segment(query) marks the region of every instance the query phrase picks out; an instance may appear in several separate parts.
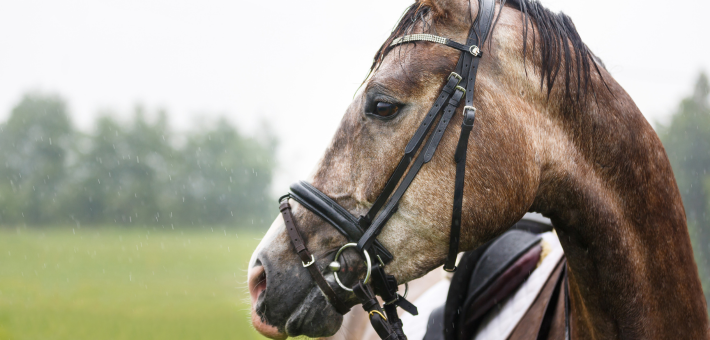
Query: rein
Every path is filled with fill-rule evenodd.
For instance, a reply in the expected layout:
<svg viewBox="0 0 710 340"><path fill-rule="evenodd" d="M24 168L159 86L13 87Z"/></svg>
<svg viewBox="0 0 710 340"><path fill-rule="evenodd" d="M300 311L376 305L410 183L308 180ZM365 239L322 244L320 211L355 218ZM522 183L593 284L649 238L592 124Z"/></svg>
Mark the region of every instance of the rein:
<svg viewBox="0 0 710 340"><path fill-rule="evenodd" d="M433 105L406 146L404 155L386 183L385 187L366 214L357 218L332 199L311 185L302 181L290 186L290 193L279 198L280 208L290 239L304 266L327 299L339 313L346 314L350 309L337 295L317 265L315 256L308 250L293 218L288 199L293 199L337 229L349 242L340 248L329 266L338 285L345 291L353 291L369 315L371 324L381 338L389 340L407 340L395 308L399 307L412 314L417 315L416 307L397 292L397 282L394 276L386 274L385 267L394 257L375 239L396 211L399 202L423 165L431 160L455 112L464 98L463 120L454 158L456 169L449 251L443 268L450 272L455 271L459 244L467 147L469 136L474 124L476 109L473 105L475 82L481 56L481 49L490 30L495 10L495 0L479 0L479 12L469 32L466 44L461 44L450 39L429 34L417 34L407 35L393 40L390 47L417 41L438 43L462 51L455 70L449 75L444 86ZM338 258L343 250L354 246L366 258L367 274L364 280L360 280L351 288L344 285L337 275L341 268ZM427 140L421 152L417 155L435 120L440 116L438 124ZM383 308L375 296L380 295L385 303Z"/></svg>

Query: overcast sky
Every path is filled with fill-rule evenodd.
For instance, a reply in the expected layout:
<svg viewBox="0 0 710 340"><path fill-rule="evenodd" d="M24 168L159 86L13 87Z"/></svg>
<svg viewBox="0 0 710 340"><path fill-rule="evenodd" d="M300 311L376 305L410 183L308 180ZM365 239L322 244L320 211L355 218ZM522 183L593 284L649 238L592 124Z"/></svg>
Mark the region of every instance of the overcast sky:
<svg viewBox="0 0 710 340"><path fill-rule="evenodd" d="M166 108L176 129L183 130L198 122L226 116L247 133L253 133L261 120L268 121L281 139L280 166L274 188L275 193L285 191L288 184L309 174L332 136L355 91L367 73L372 57L411 0L306 1L126 0L115 1L43 0L0 1L0 119L4 120L25 91L34 90L57 93L67 99L76 126L88 131L99 110L110 108L126 118L138 102L150 109ZM700 70L710 71L710 19L710 1L604 0L542 0L547 7L571 16L585 42L604 62L617 81L627 90L650 122L665 121L681 97L689 93Z"/></svg>

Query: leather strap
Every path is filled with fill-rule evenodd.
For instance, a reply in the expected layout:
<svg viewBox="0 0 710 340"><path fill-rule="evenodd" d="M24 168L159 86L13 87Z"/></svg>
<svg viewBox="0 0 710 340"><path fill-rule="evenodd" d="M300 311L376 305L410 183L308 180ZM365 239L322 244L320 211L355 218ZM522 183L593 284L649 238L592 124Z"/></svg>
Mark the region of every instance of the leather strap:
<svg viewBox="0 0 710 340"><path fill-rule="evenodd" d="M479 0L479 11L473 26L472 25L472 30L478 29L477 34L469 35L468 45L477 45L482 48L491 29L494 17L496 0ZM472 64L467 78L465 87L467 91L465 103L466 106L473 106L475 83L479 63L481 58L475 58L470 54L464 54L464 57L471 55L472 60Z"/></svg>
<svg viewBox="0 0 710 340"><path fill-rule="evenodd" d="M569 288L568 268L565 264L564 271L564 307L565 327L565 331L564 340L571 340L570 315L570 307Z"/></svg>
<svg viewBox="0 0 710 340"><path fill-rule="evenodd" d="M464 110L464 118L461 127L461 132L455 154L456 169L454 199L450 234L449 251L443 269L447 271L451 272L456 270L456 261L458 253L460 237L462 207L463 201L464 182L468 141L469 136L474 124L475 118L475 110Z"/></svg>
<svg viewBox="0 0 710 340"><path fill-rule="evenodd" d="M321 291L340 314L345 314L351 310L339 299L334 291L318 268L314 257L306 247L305 242L296 225L288 201L284 200L280 205L279 210L281 211L286 228L291 241L302 262L303 266L308 269L311 276Z"/></svg>
<svg viewBox="0 0 710 340"><path fill-rule="evenodd" d="M450 99L442 117L439 122L437 127L428 139L423 152L418 155L415 161L400 184L390 198L382 211L373 222L371 227L366 230L364 234L358 242L358 249L360 250L369 248L374 240L388 221L391 216L395 213L400 200L418 173L422 166L430 160L442 137L447 124L448 124L464 94L460 86ZM426 154L430 154L429 158Z"/></svg>
<svg viewBox="0 0 710 340"><path fill-rule="evenodd" d="M454 100L461 91L459 86L452 96L442 118L440 120L436 130L432 133L424 149L424 159L420 154L404 178L385 205L382 211L374 220L371 227L367 229L365 233L358 242L358 250L367 249L380 232L389 219L396 211L399 202L423 164L430 161L453 114L458 106L460 98ZM490 30L495 10L495 0L480 0L479 5L479 12L469 32L467 45L475 45L482 46ZM457 65L456 73L461 74L466 82L466 87L463 92L466 98L466 106L472 106L475 82L480 56L475 57L470 53L463 52ZM449 113L449 108L453 103L452 112Z"/></svg>
<svg viewBox="0 0 710 340"><path fill-rule="evenodd" d="M342 207L329 197L305 181L300 181L290 186L290 195L293 199L337 229L350 242L357 242L364 232L360 226L357 219L346 209ZM392 256L386 248L377 241L373 243L373 249L367 249L372 255L377 256L386 264L392 260Z"/></svg>
<svg viewBox="0 0 710 340"><path fill-rule="evenodd" d="M451 272L457 270L455 265L459 247L464 184L466 157L469 136L475 121L475 114L476 110L473 106L473 101L475 89L475 83L480 57L464 54L464 68L470 61L472 66L468 69L466 81L466 97L460 136L455 154L456 170L454 199L450 232L449 252L445 261L444 270ZM480 45L483 46L491 26L495 10L495 1L487 0L479 1L479 12L476 19L478 25L474 24L471 28L480 27ZM479 44L478 35L469 35L468 45Z"/></svg>
<svg viewBox="0 0 710 340"><path fill-rule="evenodd" d="M405 148L405 153L394 172L390 176L383 190L379 195L365 216L362 216L359 221L362 228L367 229L370 225L375 217L396 187L402 177L406 171L417 152L420 148L435 119L444 108L447 101L462 79L460 75L455 72L451 74L434 104L425 117Z"/></svg>
<svg viewBox="0 0 710 340"><path fill-rule="evenodd" d="M353 291L362 304L362 308L368 313L371 324L381 339L386 340L400 340L399 336L389 323L374 294L368 285L363 284L362 280L359 280L353 288ZM406 340L406 336L405 338L401 340Z"/></svg>
<svg viewBox="0 0 710 340"><path fill-rule="evenodd" d="M376 294L380 296L385 303L385 306L391 306L400 307L404 310L412 315L418 315L418 310L413 304L397 293L398 285L396 278L392 275L388 275L384 270L384 266L378 264L372 265L372 285Z"/></svg>

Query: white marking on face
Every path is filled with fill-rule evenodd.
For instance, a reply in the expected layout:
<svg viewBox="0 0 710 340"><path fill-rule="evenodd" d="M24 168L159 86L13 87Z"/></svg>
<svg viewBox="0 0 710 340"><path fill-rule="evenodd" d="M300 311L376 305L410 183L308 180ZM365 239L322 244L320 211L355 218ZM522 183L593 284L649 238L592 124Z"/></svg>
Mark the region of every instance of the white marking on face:
<svg viewBox="0 0 710 340"><path fill-rule="evenodd" d="M262 239L257 247L254 251L249 262L249 271L253 267L256 261L258 256L263 249L273 249L274 245L274 241L279 233L285 230L285 224L280 213L270 227L267 232Z"/></svg>

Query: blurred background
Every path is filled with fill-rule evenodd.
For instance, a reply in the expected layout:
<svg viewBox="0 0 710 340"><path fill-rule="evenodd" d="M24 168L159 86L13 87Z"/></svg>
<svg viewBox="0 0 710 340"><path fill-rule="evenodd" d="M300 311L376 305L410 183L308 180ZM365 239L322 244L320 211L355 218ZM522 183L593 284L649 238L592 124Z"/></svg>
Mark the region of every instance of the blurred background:
<svg viewBox="0 0 710 340"><path fill-rule="evenodd" d="M260 338L250 327L245 274L250 254L277 213L276 198L295 180L306 178L319 159L368 69L374 54L411 0L339 2L329 1L133 1L26 0L0 2L0 339L135 339ZM706 293L710 291L710 111L708 79L704 72L710 69L710 42L703 35L710 30L710 2L681 0L673 3L633 0L542 0L549 8L570 14L584 40L631 95L662 138L684 199L694 250Z"/></svg>

